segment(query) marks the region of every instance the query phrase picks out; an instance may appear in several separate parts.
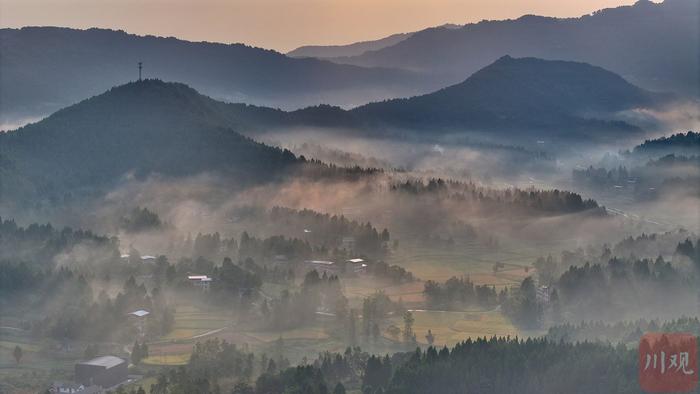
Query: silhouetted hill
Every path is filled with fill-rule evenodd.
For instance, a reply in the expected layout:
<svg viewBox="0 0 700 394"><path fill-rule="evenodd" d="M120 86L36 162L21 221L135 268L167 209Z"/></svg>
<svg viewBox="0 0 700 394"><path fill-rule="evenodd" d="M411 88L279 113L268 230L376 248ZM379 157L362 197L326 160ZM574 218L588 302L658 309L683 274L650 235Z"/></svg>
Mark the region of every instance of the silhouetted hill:
<svg viewBox="0 0 700 394"><path fill-rule="evenodd" d="M463 82L429 94L405 99L397 99L365 105L350 111L356 118L367 124L400 128L455 131L464 130L510 130L523 131L536 130L563 134L584 131L601 136L609 130L635 130L633 126L620 122L604 122L596 119L623 109L652 106L658 96L630 84L619 76L603 69L583 63L526 58L516 59L509 56L504 56L492 64L475 73Z"/></svg>
<svg viewBox="0 0 700 394"><path fill-rule="evenodd" d="M144 80L123 85L59 111L39 122L0 135L1 182L7 186L6 191L19 190L45 195L57 192L111 185L118 180L128 176L140 177L155 173L165 176L184 176L205 173L224 174L236 182L249 183L274 179L299 161L292 153L258 143L237 133L231 128L244 123L236 120L240 113L249 113L251 119L275 119L282 111L224 104L201 95L185 85L152 80Z"/></svg>
<svg viewBox="0 0 700 394"><path fill-rule="evenodd" d="M51 27L27 27L20 29L0 29L0 82L3 88L0 92L0 116L7 118L11 116L44 115L115 86L137 79L137 62L144 62L144 76L185 83L211 96L225 101L255 103L274 107L295 108L324 103L348 106L354 106L378 99L392 98L427 90L419 88L418 76L406 71L343 65L311 58L295 59L273 51L236 44L231 45L203 42L190 42L172 38L133 35L120 31L98 29L80 30Z"/></svg>
<svg viewBox="0 0 700 394"><path fill-rule="evenodd" d="M302 46L287 53L287 56L298 58L309 57L322 58L326 58L350 56L357 56L367 51L380 49L391 46L410 37L412 33L398 33L376 40L365 41L344 45L312 45Z"/></svg>
<svg viewBox="0 0 700 394"><path fill-rule="evenodd" d="M696 0L667 0L658 4L645 0L640 0L635 5L606 9L578 18L563 19L528 15L515 20L487 21L466 25L458 29L439 27L423 30L392 46L350 57L332 59L336 62L366 66L398 67L421 72L429 72L443 85L453 84L504 55L580 61L600 66L619 74L632 83L645 88L660 91L673 91L696 96L700 95L700 3Z"/></svg>
<svg viewBox="0 0 700 394"><path fill-rule="evenodd" d="M631 153L635 155L659 157L663 155L687 155L691 156L700 155L700 133L691 131L685 133L680 133L674 134L668 137L665 136L654 139L646 140L641 144L634 147Z"/></svg>
<svg viewBox="0 0 700 394"><path fill-rule="evenodd" d="M0 135L0 183L8 190L22 190L43 195L110 184L125 176L141 177L156 173L166 176L184 176L210 172L224 174L231 179L244 184L274 179L299 161L292 153L258 143L239 134L301 126L336 127L377 135L405 130L428 136L449 132L487 131L502 139L524 135L531 131L564 138L586 136L597 138L611 137L611 131L631 131L633 127L621 122L603 122L590 117L629 108L653 105L657 96L631 85L613 73L587 64L529 58L517 59L506 56L476 73L463 82L427 95L370 104L348 111L327 105L311 107L291 112L242 104L228 104L214 100L183 84L150 80L128 83L59 111L39 122Z"/></svg>

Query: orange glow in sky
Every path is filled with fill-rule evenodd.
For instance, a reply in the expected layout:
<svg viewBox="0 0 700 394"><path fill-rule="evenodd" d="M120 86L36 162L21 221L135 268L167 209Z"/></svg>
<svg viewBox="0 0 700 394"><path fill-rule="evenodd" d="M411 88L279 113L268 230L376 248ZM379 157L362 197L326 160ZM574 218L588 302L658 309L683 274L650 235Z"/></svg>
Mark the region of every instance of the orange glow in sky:
<svg viewBox="0 0 700 394"><path fill-rule="evenodd" d="M408 32L446 23L462 24L487 19L506 19L528 14L563 17L576 17L603 8L634 4L633 0L351 0L87 0L0 0L0 27L40 26L61 26L81 28L98 27L121 29L131 33L170 36L196 41L239 42L286 52L299 46L310 44L342 44L380 38L397 32Z"/></svg>

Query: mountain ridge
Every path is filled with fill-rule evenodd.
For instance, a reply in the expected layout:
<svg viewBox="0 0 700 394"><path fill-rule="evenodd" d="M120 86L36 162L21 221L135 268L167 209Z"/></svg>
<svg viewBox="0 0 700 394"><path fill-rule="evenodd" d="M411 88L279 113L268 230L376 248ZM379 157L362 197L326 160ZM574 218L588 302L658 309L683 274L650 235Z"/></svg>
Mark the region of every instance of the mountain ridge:
<svg viewBox="0 0 700 394"><path fill-rule="evenodd" d="M581 61L597 65L619 74L629 81L646 89L669 90L696 97L700 96L700 77L697 72L700 67L700 3L693 0L666 0L660 4L641 0L633 5L604 9L576 18L560 18L526 15L516 19L485 21L468 24L456 29L435 27L416 32L410 37L394 45L352 57L333 58L337 63L371 66L394 67L433 74L444 86L459 82L463 76L476 71L504 55L562 60Z"/></svg>
<svg viewBox="0 0 700 394"><path fill-rule="evenodd" d="M118 30L92 28L85 30L56 27L25 27L20 29L0 28L0 61L2 90L0 100L3 104L0 116L46 114L117 85L137 79L137 62L144 63L144 76L183 82L223 101L243 101L256 104L291 109L327 102L344 106L358 105L372 100L424 91L424 81L418 74L401 70L345 65L312 58L296 59L274 51L245 45L186 41L171 37L141 36Z"/></svg>
<svg viewBox="0 0 700 394"><path fill-rule="evenodd" d="M313 57L321 59L345 56L354 56L359 55L369 50L376 50L391 46L409 37L414 33L397 33L378 39L361 41L348 44L332 45L304 45L286 53L287 56L294 57Z"/></svg>

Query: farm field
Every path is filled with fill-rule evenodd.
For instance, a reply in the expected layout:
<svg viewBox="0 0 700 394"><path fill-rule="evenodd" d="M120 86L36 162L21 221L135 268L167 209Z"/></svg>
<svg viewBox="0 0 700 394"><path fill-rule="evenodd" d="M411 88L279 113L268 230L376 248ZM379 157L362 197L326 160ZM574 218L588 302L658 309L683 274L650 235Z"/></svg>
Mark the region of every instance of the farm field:
<svg viewBox="0 0 700 394"><path fill-rule="evenodd" d="M517 252L511 252L503 249L496 251L478 242L474 242L458 243L451 247L444 248L432 247L425 247L415 244L403 245L386 259L388 263L398 265L410 271L418 278L443 282L452 277L469 276L475 283L502 286L518 284L524 278L533 274L532 264L540 253L536 248L522 248ZM501 263L506 266L494 273L493 268L496 263Z"/></svg>
<svg viewBox="0 0 700 394"><path fill-rule="evenodd" d="M504 336L514 336L522 334L498 311L466 311L468 312L412 310L415 321L413 327L417 342L422 345L427 345L426 335L429 329L435 338L433 343L437 346L452 346L469 338L475 339L479 337ZM403 321L400 316L392 318L392 324L398 327L403 327ZM389 338L388 334L384 333L385 337Z"/></svg>

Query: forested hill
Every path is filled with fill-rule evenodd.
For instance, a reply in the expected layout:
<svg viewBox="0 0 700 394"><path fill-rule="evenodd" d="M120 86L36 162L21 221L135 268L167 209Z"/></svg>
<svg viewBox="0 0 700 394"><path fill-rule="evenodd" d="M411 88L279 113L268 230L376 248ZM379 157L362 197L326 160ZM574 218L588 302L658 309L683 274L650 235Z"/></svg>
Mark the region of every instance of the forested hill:
<svg viewBox="0 0 700 394"><path fill-rule="evenodd" d="M668 137L665 136L654 139L646 140L641 144L635 147L631 152L636 155L647 155L658 156L670 154L687 155L700 155L700 133L691 131L685 133L680 133L674 134Z"/></svg>
<svg viewBox="0 0 700 394"><path fill-rule="evenodd" d="M237 133L232 127L237 127L238 114L245 112L254 117L261 111L270 113L270 119L282 112L243 106L230 106L205 97L185 85L154 80L145 80L116 87L103 94L86 100L57 112L42 121L0 135L0 156L3 162L1 178L5 194L21 191L45 195L62 190L79 190L84 187L106 186L129 174L138 177L154 173L170 176L184 176L208 172L225 174L235 181L245 183L272 179L300 161L292 153L258 143Z"/></svg>
<svg viewBox="0 0 700 394"><path fill-rule="evenodd" d="M634 130L633 126L620 122L607 122L591 119L598 115L630 108L652 106L661 97L630 84L618 75L598 67L584 63L504 56L492 64L477 72L463 82L422 96L368 104L353 110L352 114L364 122L416 129L426 129L527 130L547 130L568 133L584 130Z"/></svg>

